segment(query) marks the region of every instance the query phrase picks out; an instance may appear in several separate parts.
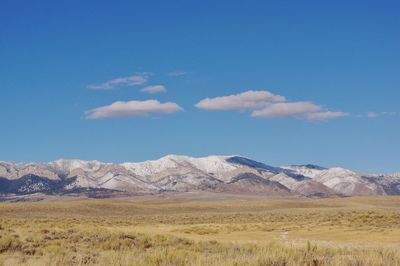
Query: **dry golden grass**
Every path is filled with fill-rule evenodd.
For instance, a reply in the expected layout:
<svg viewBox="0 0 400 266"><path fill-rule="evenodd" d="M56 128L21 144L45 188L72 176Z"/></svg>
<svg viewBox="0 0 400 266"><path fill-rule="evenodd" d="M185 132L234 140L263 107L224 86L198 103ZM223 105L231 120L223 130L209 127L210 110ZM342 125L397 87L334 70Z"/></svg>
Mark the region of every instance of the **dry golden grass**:
<svg viewBox="0 0 400 266"><path fill-rule="evenodd" d="M148 196L131 199L109 200L82 200L51 202L21 203L0 203L0 265L268 265L400 265L400 197L383 197L320 199L309 200L303 199L281 200L283 199L241 198L218 194L169 194L158 196Z"/></svg>

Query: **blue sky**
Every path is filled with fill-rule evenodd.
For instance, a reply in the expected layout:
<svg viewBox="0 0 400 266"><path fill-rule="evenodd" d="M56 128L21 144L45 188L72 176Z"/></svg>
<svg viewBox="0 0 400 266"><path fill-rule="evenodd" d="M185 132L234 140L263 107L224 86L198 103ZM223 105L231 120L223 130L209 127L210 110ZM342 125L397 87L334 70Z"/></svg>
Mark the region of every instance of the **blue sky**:
<svg viewBox="0 0 400 266"><path fill-rule="evenodd" d="M362 171L379 172L400 171L400 5L398 1L202 1L15 1L2 0L0 11L0 137L1 141L0 160L25 161L48 161L60 158L94 159L111 162L138 161L157 158L167 154L182 154L196 156L215 154L239 154L273 165L312 163L327 166L342 166Z"/></svg>

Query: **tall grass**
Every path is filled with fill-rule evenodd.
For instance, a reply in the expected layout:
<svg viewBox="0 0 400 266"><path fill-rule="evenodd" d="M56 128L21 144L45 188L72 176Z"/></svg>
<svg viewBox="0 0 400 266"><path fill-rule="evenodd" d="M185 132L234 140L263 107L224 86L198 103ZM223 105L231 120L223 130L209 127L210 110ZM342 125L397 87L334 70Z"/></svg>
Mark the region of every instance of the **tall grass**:
<svg viewBox="0 0 400 266"><path fill-rule="evenodd" d="M87 228L80 231L69 232L61 230L45 232L34 240L27 238L19 240L23 236L2 236L1 240L2 246L0 261L1 265L144 265L272 265L400 265L400 253L398 249L382 248L333 248L319 247L310 243L300 246L290 246L275 242L264 245L246 244L220 243L216 241L192 241L187 239L161 235L151 236L140 234L117 234L91 228Z"/></svg>
<svg viewBox="0 0 400 266"><path fill-rule="evenodd" d="M400 206L390 202L398 202L397 198L389 198L378 205L374 202L350 199L346 200L310 201L303 202L287 201L268 202L252 201L245 202L187 203L144 202L102 201L80 201L68 203L42 203L0 204L0 265L175 265L252 265L256 266L273 265L383 265L400 265L400 251L398 241L400 234ZM339 239L336 234L350 233L354 239ZM316 233L328 242L313 240L312 235ZM263 235L263 241L251 241L253 235ZM369 243L362 243L362 239L368 239Z"/></svg>

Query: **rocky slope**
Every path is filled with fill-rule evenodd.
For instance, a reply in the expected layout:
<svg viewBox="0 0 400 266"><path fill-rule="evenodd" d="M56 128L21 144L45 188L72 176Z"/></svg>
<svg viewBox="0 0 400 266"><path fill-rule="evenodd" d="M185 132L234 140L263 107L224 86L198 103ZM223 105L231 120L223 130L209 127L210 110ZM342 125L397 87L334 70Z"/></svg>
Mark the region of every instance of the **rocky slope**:
<svg viewBox="0 0 400 266"><path fill-rule="evenodd" d="M84 191L98 191L121 192L132 194L155 193L169 191L185 192L190 191L206 191L253 194L258 194L267 196L323 197L365 195L400 195L400 174L376 175L362 174L341 168L328 168L312 165L274 167L239 156L213 156L198 158L183 156L169 155L158 160L135 163L112 164L95 161L69 160L60 160L48 163L20 163L0 162L0 193L4 195L13 194L28 194L40 192L54 194Z"/></svg>

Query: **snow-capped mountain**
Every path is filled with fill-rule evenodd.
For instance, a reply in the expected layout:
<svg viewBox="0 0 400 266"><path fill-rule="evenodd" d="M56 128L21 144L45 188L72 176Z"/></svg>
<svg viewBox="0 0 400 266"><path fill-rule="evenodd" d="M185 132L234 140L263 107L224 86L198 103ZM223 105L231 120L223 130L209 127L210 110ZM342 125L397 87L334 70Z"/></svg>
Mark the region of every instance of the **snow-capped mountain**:
<svg viewBox="0 0 400 266"><path fill-rule="evenodd" d="M384 190L375 182L366 176L362 174L354 172L350 170L338 167L330 168L329 169L317 166L311 165L304 166L298 166L286 167L284 168L290 170L302 175L312 178L312 180L325 186L331 189L337 193L347 196L358 195L368 195L385 194Z"/></svg>
<svg viewBox="0 0 400 266"><path fill-rule="evenodd" d="M400 175L365 175L341 168L328 168L312 165L306 165L275 167L246 158L238 156L212 156L197 158L185 156L169 155L157 160L132 163L113 164L96 161L68 160L59 160L48 163L20 163L0 162L0 194L27 194L39 192L56 194L61 193L88 191L95 191L122 192L131 194L144 193L156 193L170 191L205 191L239 193L253 193L268 196L324 197L337 196L370 195L400 194Z"/></svg>

